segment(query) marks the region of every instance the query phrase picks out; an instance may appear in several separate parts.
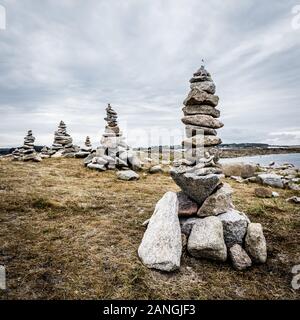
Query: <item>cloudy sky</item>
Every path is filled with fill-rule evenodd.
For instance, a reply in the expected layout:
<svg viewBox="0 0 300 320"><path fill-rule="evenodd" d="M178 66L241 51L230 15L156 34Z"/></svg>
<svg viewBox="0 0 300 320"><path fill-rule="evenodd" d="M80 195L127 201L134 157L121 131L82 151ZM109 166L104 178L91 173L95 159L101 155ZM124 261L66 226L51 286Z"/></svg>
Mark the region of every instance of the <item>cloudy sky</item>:
<svg viewBox="0 0 300 320"><path fill-rule="evenodd" d="M175 143L179 143L183 125L180 120L182 104L189 90L189 80L193 72L197 70L203 58L217 86L217 93L220 97L221 118L225 125L218 133L224 142L265 142L275 144L300 144L300 20L297 16L297 7L292 10L300 1L222 0L125 0L0 0L6 11L6 30L0 30L0 147L20 145L27 130L33 129L37 145L52 144L53 134L61 118L65 121L75 143L82 144L86 135L90 135L94 146L98 145L105 125L104 120L106 103L110 102L119 114L120 125L132 143L147 145L151 134L156 140L159 132L173 131ZM156 144L152 137L151 144Z"/></svg>

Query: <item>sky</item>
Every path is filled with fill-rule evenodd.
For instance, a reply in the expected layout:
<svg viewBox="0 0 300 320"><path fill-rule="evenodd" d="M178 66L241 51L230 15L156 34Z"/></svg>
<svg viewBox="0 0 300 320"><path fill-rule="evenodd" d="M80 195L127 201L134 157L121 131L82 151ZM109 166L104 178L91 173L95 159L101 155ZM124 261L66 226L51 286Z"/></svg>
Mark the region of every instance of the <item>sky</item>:
<svg viewBox="0 0 300 320"><path fill-rule="evenodd" d="M118 113L120 126L129 143L136 146L167 144L172 136L172 142L179 144L184 134L184 126L181 121L183 101L189 92L189 79L200 66L202 58L216 85L223 128L217 131L224 143L254 142L295 145L300 143L300 6L300 1L222 0L126 0L105 1L101 0L0 0L0 13L6 12L6 28L0 31L0 147L20 146L28 129L32 129L36 139L36 145L52 145L54 132L60 120L64 120L75 144L82 145L88 134L94 146L98 146L105 126L105 109L108 102Z"/></svg>

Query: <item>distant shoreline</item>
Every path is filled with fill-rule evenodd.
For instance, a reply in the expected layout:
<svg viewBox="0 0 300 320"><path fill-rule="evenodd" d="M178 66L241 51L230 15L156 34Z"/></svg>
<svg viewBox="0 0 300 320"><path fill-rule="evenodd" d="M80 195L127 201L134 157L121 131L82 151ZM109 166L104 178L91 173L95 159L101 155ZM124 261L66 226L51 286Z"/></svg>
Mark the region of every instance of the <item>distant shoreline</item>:
<svg viewBox="0 0 300 320"><path fill-rule="evenodd" d="M281 154L296 153L300 153L300 147L269 147L267 148L224 148L220 148L222 152L221 153L220 157L223 158L232 158L248 156L270 155L273 154Z"/></svg>

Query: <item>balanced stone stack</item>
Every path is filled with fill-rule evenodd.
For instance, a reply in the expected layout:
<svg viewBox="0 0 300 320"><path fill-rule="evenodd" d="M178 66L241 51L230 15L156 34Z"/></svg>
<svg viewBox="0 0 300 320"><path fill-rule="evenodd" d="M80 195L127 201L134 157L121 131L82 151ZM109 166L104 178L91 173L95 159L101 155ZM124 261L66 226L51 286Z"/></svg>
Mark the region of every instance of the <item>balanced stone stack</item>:
<svg viewBox="0 0 300 320"><path fill-rule="evenodd" d="M171 171L171 176L175 182L181 189L179 193L167 192L157 204L154 213L151 218L138 251L139 257L146 266L165 271L172 271L179 268L182 251L186 250L193 257L225 262L229 256L234 267L238 270L242 270L251 266L252 262L265 263L267 256L266 242L261 224L252 223L245 214L235 209L232 203L232 195L233 191L229 185L220 181L224 177L221 167L218 162L219 155L216 146L222 142L217 136L216 130L224 125L216 118L220 116L220 111L216 109L219 98L215 95L215 86L209 73L202 66L191 80L191 91L184 102L185 106L182 110L185 114L183 121L186 125L187 138L184 142L184 146L188 149L188 158L177 161Z"/></svg>
<svg viewBox="0 0 300 320"><path fill-rule="evenodd" d="M118 125L117 118L117 114L115 110L114 111L109 103L106 112L107 116L103 119L107 122L104 133L101 140L101 145L96 151L91 153L84 161L84 163L88 168L97 170L102 171L109 169L117 169L128 170L128 177L130 177L130 180L137 178L137 175L133 174L130 169L135 170L139 170L142 168L142 164L136 153L127 145ZM124 177L126 175L122 173L121 177Z"/></svg>
<svg viewBox="0 0 300 320"><path fill-rule="evenodd" d="M34 148L34 144L35 138L32 133L32 130L29 130L27 134L24 139L24 143L22 147L20 148L15 149L13 153L12 152L13 158L13 160L22 161L32 161L39 162L42 160L41 158L36 152Z"/></svg>
<svg viewBox="0 0 300 320"><path fill-rule="evenodd" d="M182 122L186 125L186 134L187 138L182 142L185 149L186 159L190 161L194 162L201 158L209 153L215 156L213 160L218 162L218 151L215 147L221 143L221 139L217 135L217 129L223 127L223 123L218 120L220 116L220 112L216 107L219 101L219 97L215 95L216 87L209 73L205 69L203 65L193 76L190 81L191 85L190 86L191 90L184 102Z"/></svg>
<svg viewBox="0 0 300 320"><path fill-rule="evenodd" d="M84 147L81 148L80 151L75 154L75 157L78 158L84 158L88 156L92 151L92 147L91 143L90 138L88 135L86 138Z"/></svg>
<svg viewBox="0 0 300 320"><path fill-rule="evenodd" d="M75 153L79 151L78 147L73 145L73 141L72 137L68 134L66 129L66 125L62 120L58 126L58 130L54 132L54 141L51 148L50 153L51 157L74 157Z"/></svg>

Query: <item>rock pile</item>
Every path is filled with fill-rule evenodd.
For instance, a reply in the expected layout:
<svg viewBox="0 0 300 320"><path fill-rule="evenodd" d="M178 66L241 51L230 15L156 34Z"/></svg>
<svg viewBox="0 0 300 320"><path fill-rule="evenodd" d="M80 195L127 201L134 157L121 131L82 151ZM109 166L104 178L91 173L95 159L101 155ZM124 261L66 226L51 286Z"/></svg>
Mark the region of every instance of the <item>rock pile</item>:
<svg viewBox="0 0 300 320"><path fill-rule="evenodd" d="M90 138L88 135L86 138L84 147L81 148L80 151L75 154L75 157L78 158L86 158L92 151L92 145L90 139Z"/></svg>
<svg viewBox="0 0 300 320"><path fill-rule="evenodd" d="M104 133L101 140L101 146L97 148L97 150L89 155L84 161L84 163L88 168L93 169L100 171L104 171L109 169L130 170L139 170L142 168L142 164L136 153L127 145L118 125L117 118L117 114L115 110L114 111L109 103L106 111L107 115L104 119L107 123ZM126 180L132 180L129 176L137 180L137 176L131 172L127 172L127 176ZM118 175L119 178L125 177L125 175Z"/></svg>
<svg viewBox="0 0 300 320"><path fill-rule="evenodd" d="M165 271L172 271L179 268L182 249L181 242L186 243L188 253L195 257L223 261L230 257L235 268L241 270L249 267L254 262L262 263L266 261L267 253L266 243L261 225L252 223L245 214L234 209L232 202L232 195L233 191L229 185L220 181L223 176L221 167L218 162L219 158L217 146L222 141L217 136L216 130L224 125L217 119L220 115L220 111L216 109L219 99L215 94L215 86L209 74L202 65L191 80L191 91L185 101L183 122L187 125L186 130L187 137L182 144L188 149L187 158L176 162L171 171L171 176L182 191L177 193L171 192L166 193L156 206L154 213L151 218L138 251L139 256L144 264L149 267Z"/></svg>
<svg viewBox="0 0 300 320"><path fill-rule="evenodd" d="M58 129L54 134L54 141L51 148L50 153L51 157L75 157L75 153L79 151L79 149L77 146L73 145L73 140L72 138L67 132L66 124L62 121L60 121L58 128Z"/></svg>
<svg viewBox="0 0 300 320"><path fill-rule="evenodd" d="M15 149L12 154L13 156L13 160L22 161L32 161L39 162L42 160L41 158L36 152L34 148L34 144L35 138L33 135L32 130L29 130L27 134L24 139L24 143L22 147L20 148Z"/></svg>

